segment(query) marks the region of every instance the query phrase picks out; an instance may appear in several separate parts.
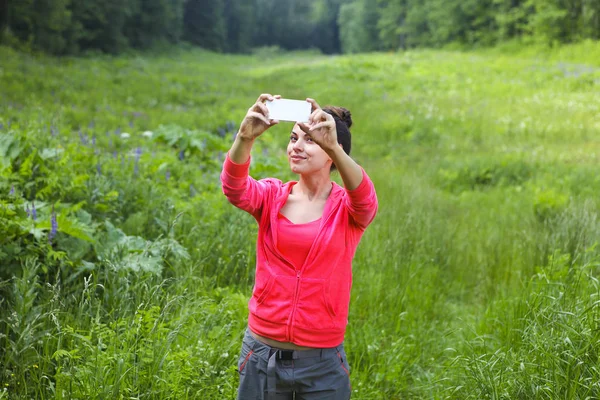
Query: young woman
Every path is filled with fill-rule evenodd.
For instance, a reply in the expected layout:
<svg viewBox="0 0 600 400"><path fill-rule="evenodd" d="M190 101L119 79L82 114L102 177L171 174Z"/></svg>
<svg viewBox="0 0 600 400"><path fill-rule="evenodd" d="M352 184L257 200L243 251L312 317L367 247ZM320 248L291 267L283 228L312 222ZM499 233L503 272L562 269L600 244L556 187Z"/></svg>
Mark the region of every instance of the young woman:
<svg viewBox="0 0 600 400"><path fill-rule="evenodd" d="M253 399L349 399L351 394L348 365L343 347L350 298L352 259L364 231L377 212L377 199L373 183L362 168L350 158L351 137L349 129L352 124L350 111L338 107L322 108L312 99L307 99L313 110L308 124L296 123L292 129L287 150L290 169L299 176L299 180L285 183L271 178L258 181L249 176L250 154L254 140L279 121L269 120L265 101L281 97L263 94L248 111L232 146L225 160L221 176L223 192L233 205L251 214L258 222L255 284L249 306L249 319L238 366L240 377L238 399L248 400ZM337 169L343 181L344 189L330 179L330 171Z"/></svg>

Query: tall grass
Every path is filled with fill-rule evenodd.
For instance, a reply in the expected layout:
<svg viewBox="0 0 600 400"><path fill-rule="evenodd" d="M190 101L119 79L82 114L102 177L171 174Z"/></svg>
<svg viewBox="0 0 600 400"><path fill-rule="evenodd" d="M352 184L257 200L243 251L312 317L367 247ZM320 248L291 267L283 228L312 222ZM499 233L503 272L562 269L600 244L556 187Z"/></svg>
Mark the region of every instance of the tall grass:
<svg viewBox="0 0 600 400"><path fill-rule="evenodd" d="M597 195L600 122L594 100L600 81L594 61L565 58L582 49L559 49L543 58L524 50L515 55L490 50L470 53L434 51L330 57L299 53L263 59L174 50L171 55L81 59L35 59L3 48L0 81L0 134L20 136L21 155L0 165L1 224L14 240L0 242L1 259L12 267L2 269L0 333L0 398L234 398L237 384L236 363L254 271L254 220L227 204L218 187L218 165L247 106L263 91L291 98L315 97L320 103L344 105L353 111L353 154L374 179L380 202L379 216L367 231L355 258L353 292L346 340L355 399L591 399L600 397L598 355L600 236ZM253 155L253 174L290 179L282 153L291 126L282 124L267 132ZM57 243L47 245L52 203L59 212ZM41 216L35 223L24 214L35 199ZM97 142L83 144L80 133ZM146 130L154 132L151 140L141 135ZM56 157L47 149L60 149Z"/></svg>

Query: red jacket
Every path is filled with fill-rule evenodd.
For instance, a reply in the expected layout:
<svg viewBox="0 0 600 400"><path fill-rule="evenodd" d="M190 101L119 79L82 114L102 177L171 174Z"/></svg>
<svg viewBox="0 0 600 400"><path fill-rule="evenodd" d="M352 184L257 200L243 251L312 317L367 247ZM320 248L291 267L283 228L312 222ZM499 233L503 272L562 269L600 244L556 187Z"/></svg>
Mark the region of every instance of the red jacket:
<svg viewBox="0 0 600 400"><path fill-rule="evenodd" d="M324 348L337 346L343 342L347 321L352 279L352 260L363 233L375 216L378 203L373 183L363 169L363 179L355 190L347 190L335 183L326 203L317 236L303 266L297 270L279 253L277 243L277 217L295 182L283 183L279 180L270 178L257 181L248 175L250 160L242 165L233 163L227 155L221 175L222 191L233 205L251 214L259 223L256 253L256 271L255 284L249 304L249 327L255 333L278 341L294 343L301 346Z"/></svg>

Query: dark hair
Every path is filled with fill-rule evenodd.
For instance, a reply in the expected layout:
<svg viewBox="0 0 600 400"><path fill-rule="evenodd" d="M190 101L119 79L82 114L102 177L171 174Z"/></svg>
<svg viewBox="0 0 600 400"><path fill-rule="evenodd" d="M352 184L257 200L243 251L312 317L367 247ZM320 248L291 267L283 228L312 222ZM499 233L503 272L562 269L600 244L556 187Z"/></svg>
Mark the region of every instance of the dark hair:
<svg viewBox="0 0 600 400"><path fill-rule="evenodd" d="M323 108L323 112L324 111L333 116L336 124L337 138L338 143L342 145L343 150L349 155L351 150L351 133L349 128L351 127L353 122L351 117L351 113L348 109L341 107L332 106L328 106ZM332 163L331 169L332 171L336 169L335 165Z"/></svg>

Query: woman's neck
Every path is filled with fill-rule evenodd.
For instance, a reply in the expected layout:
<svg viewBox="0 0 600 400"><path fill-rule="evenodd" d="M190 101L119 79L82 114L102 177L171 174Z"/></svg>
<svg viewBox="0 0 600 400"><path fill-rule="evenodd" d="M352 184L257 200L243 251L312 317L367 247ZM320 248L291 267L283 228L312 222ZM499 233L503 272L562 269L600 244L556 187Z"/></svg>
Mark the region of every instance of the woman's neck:
<svg viewBox="0 0 600 400"><path fill-rule="evenodd" d="M294 188L300 192L294 194L300 194L307 197L309 201L321 199L322 200L326 200L332 189L331 180L329 174L313 174L306 176L301 174L298 184L296 184Z"/></svg>

